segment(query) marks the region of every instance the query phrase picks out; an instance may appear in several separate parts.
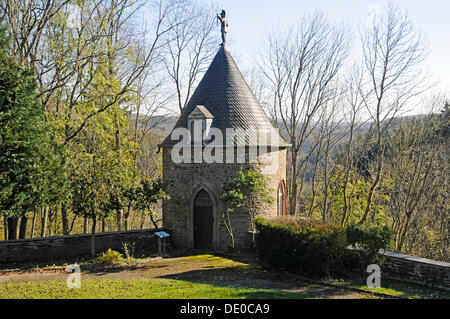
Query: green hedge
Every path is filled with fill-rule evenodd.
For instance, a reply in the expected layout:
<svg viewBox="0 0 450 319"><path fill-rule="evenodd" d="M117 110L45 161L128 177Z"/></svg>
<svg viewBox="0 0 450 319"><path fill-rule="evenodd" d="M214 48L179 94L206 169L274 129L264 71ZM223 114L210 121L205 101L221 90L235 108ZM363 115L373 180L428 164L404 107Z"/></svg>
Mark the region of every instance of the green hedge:
<svg viewBox="0 0 450 319"><path fill-rule="evenodd" d="M321 277L329 274L339 269L342 265L342 258L347 244L345 229L339 226L321 221L306 220L284 217L271 220L260 218L256 218L256 227L258 231L256 239L256 248L259 258L273 268L284 269L290 272L312 277Z"/></svg>
<svg viewBox="0 0 450 319"><path fill-rule="evenodd" d="M388 249L391 237L389 228L371 225L351 225L346 228L327 222L288 217L279 217L271 220L256 218L256 227L258 232L256 236L256 250L260 259L271 267L311 277L321 277L335 273L341 273L352 269L365 268L369 264L382 262L382 256L378 253L379 249ZM350 245L359 249L351 251L346 248Z"/></svg>
<svg viewBox="0 0 450 319"><path fill-rule="evenodd" d="M389 248L392 236L392 231L386 226L379 226L367 224L363 225L356 225L352 224L347 227L346 234L348 244L357 249L354 251L360 258L361 267L365 268L370 264L381 264L385 257L378 252L381 250L385 250Z"/></svg>

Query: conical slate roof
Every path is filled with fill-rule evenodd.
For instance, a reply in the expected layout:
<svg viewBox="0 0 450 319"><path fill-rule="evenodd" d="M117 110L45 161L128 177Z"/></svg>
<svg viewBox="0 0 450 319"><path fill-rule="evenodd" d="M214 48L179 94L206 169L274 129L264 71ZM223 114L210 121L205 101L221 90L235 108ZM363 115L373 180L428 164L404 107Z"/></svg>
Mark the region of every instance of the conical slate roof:
<svg viewBox="0 0 450 319"><path fill-rule="evenodd" d="M238 137L234 141L233 145L239 146L248 145L255 145L255 140L257 145L267 145L283 147L289 146L274 128L243 77L229 52L222 46L221 46L204 76L200 82L185 108L183 109L179 118L174 128L188 128L187 119L190 113L199 105L204 106L214 117L210 128L217 128L221 130L223 135L223 145L231 145L227 143L225 133L227 128L234 128ZM178 142L178 140L172 140L170 133L160 146L172 146ZM277 137L271 139L269 132L273 132L273 136ZM241 135L246 135L246 138Z"/></svg>

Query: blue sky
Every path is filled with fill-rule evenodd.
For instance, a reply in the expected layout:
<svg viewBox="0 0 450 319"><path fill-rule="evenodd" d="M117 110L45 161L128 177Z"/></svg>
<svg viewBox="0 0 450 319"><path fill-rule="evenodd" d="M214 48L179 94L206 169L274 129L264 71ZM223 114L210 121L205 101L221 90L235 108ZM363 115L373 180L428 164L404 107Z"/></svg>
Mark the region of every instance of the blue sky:
<svg viewBox="0 0 450 319"><path fill-rule="evenodd" d="M324 10L332 21L348 23L355 30L366 17L370 10L382 10L388 2L379 0L317 0L313 1L299 0L219 0L214 2L221 8L226 10L229 23L227 38L232 44L230 50L235 57L241 69L249 67L253 64L253 57L255 50L261 43L265 33L273 27L279 26L286 27L293 25L305 14L311 13L318 9ZM434 78L441 81L437 89L450 92L450 0L395 0L391 2L396 6L407 11L414 25L423 32L429 43L430 53L424 66ZM213 2L208 0L201 0L205 2ZM217 35L220 36L219 26Z"/></svg>

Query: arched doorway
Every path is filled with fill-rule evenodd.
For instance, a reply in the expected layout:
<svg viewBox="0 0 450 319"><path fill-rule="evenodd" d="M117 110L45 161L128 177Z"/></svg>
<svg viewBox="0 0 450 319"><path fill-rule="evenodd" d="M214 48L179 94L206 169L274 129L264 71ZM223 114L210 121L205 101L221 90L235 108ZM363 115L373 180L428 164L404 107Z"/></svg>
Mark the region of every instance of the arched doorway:
<svg viewBox="0 0 450 319"><path fill-rule="evenodd" d="M286 215L286 189L284 180L281 180L279 184L277 195L277 214L280 216L282 216Z"/></svg>
<svg viewBox="0 0 450 319"><path fill-rule="evenodd" d="M213 225L214 221L213 212L213 204L212 200L209 195L205 190L200 190L197 194L194 201L194 248L204 249L208 249L212 248L213 238Z"/></svg>

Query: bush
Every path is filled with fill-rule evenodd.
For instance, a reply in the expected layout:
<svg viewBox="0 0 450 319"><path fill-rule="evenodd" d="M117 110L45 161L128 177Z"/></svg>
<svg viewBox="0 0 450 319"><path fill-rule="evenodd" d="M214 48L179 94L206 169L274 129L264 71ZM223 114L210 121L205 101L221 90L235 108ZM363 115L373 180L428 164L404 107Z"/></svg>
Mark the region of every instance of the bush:
<svg viewBox="0 0 450 319"><path fill-rule="evenodd" d="M386 226L368 225L370 224L362 225L358 225L352 224L347 227L346 233L348 244L355 248L355 252L360 258L361 266L366 267L370 264L382 264L385 255L380 254L379 251L388 249L390 245L392 235L392 231Z"/></svg>
<svg viewBox="0 0 450 319"><path fill-rule="evenodd" d="M134 258L135 250L136 243L134 242L123 242L122 245L124 252L125 255L127 260L130 260Z"/></svg>
<svg viewBox="0 0 450 319"><path fill-rule="evenodd" d="M321 221L317 221L288 217L281 217L276 219L268 220L261 218L256 218L256 227L258 231L256 239L256 248L259 258L273 268L284 269L290 272L312 277L320 277L328 275L332 272L339 271L342 265L342 257L345 252L347 246L345 229L339 226Z"/></svg>
<svg viewBox="0 0 450 319"><path fill-rule="evenodd" d="M109 264L118 263L124 261L124 259L123 255L119 252L109 249L108 250L108 251L101 253L94 261L94 263L104 263Z"/></svg>

